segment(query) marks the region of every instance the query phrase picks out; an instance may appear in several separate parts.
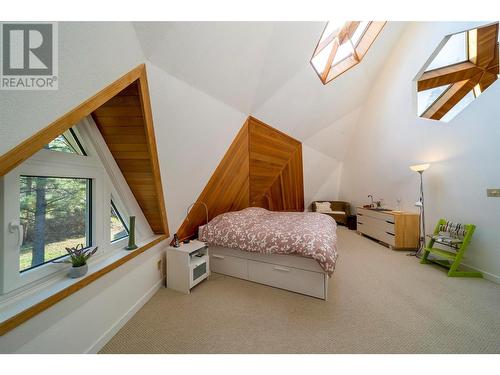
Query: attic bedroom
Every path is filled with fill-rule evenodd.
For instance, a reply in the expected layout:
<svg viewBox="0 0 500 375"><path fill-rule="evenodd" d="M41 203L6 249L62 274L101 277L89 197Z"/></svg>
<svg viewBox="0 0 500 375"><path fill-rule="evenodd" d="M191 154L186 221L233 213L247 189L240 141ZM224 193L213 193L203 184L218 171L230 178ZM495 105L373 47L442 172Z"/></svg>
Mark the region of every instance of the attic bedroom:
<svg viewBox="0 0 500 375"><path fill-rule="evenodd" d="M499 23L491 13L481 21L399 21L406 18L347 14L344 19L374 19L366 21L321 20L325 14L300 21L215 21L170 20L64 21L70 14L57 21L1 21L0 117L0 353L7 354L129 354L209 354L492 354L497 365L500 352L500 253L498 223L500 219L499 116Z"/></svg>

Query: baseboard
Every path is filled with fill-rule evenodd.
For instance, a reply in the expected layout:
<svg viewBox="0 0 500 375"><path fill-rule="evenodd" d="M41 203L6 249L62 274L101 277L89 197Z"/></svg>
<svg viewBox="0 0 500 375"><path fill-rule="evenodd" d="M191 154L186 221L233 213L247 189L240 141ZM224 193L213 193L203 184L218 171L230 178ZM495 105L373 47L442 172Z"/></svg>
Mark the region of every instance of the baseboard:
<svg viewBox="0 0 500 375"><path fill-rule="evenodd" d="M493 274L483 270L476 267L474 267L464 263L462 263L462 265L472 270L480 272L483 274L483 278L487 280L491 281L497 284L500 284L500 276Z"/></svg>
<svg viewBox="0 0 500 375"><path fill-rule="evenodd" d="M164 283L164 279L160 280L148 291L123 315L93 344L85 351L85 354L94 354L98 353L101 348L126 324L139 309L143 307L146 302L159 290Z"/></svg>

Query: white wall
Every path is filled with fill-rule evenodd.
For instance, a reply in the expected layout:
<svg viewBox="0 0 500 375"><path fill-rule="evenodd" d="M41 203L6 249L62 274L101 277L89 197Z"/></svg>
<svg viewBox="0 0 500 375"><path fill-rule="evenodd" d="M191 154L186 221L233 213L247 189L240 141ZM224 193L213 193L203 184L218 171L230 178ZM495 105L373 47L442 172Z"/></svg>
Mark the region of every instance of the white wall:
<svg viewBox="0 0 500 375"><path fill-rule="evenodd" d="M152 248L104 276L41 313L37 315L0 338L0 353L96 353L122 326L161 286L161 276L157 269L157 261L164 258L165 242Z"/></svg>
<svg viewBox="0 0 500 375"><path fill-rule="evenodd" d="M151 98L157 144L167 209L170 231L172 235L178 229L185 217L188 206L197 199L246 119L246 115L201 91L174 77L149 62L147 68L148 80Z"/></svg>
<svg viewBox="0 0 500 375"><path fill-rule="evenodd" d="M395 207L397 198L402 198L406 210L415 210L414 203L418 198L419 180L417 174L409 170L409 165L424 162L431 162L431 168L425 172L426 222L428 232L432 230L437 220L442 217L456 221L477 224L477 229L465 262L483 271L492 279L500 277L500 244L498 230L500 219L500 199L486 198L486 187L500 187L499 141L500 137L500 86L497 82L448 124L417 118L416 113L416 99L414 78L444 36L448 34L476 26L471 23L413 23L407 30L389 57L365 104L352 141L345 158L339 197L357 204L366 203L368 194L385 199L388 206Z"/></svg>
<svg viewBox="0 0 500 375"><path fill-rule="evenodd" d="M303 158L304 192L305 210L311 210L311 202L318 200L336 200L338 197L339 185L341 173L342 163L338 160L322 153L310 147L306 144L302 145Z"/></svg>

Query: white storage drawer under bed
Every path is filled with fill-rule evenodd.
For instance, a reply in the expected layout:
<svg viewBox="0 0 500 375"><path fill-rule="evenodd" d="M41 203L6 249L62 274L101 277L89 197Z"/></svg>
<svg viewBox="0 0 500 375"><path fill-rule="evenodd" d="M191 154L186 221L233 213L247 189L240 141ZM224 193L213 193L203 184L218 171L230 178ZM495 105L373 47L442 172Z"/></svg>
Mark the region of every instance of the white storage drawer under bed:
<svg viewBox="0 0 500 375"><path fill-rule="evenodd" d="M210 255L211 267L211 271L235 277L244 279L248 279L248 264L246 259L230 256L225 254L223 255L219 253L215 252L211 252Z"/></svg>
<svg viewBox="0 0 500 375"><path fill-rule="evenodd" d="M327 292L328 275L321 269L315 260L292 255L263 254L253 253L222 247L215 246L210 248L210 268L213 272L231 276L303 294L326 300Z"/></svg>
<svg viewBox="0 0 500 375"><path fill-rule="evenodd" d="M295 268L250 260L248 260L248 266L249 280L255 282L293 291L299 293L321 298L325 298L324 285L324 274Z"/></svg>

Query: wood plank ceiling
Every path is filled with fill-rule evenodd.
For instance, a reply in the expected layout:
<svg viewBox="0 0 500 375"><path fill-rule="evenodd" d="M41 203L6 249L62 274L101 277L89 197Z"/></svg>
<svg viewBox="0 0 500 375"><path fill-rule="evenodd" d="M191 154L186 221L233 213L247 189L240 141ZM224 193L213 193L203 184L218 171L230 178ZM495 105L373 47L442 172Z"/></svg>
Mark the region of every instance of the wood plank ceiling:
<svg viewBox="0 0 500 375"><path fill-rule="evenodd" d="M155 148L154 134L148 127L146 119L151 114L146 111L144 96L139 81L136 81L98 108L91 114L113 156L152 229L155 234L163 234L168 233L165 207L159 202L163 200L163 196L158 164L156 157L156 149L151 150L152 144Z"/></svg>
<svg viewBox="0 0 500 375"><path fill-rule="evenodd" d="M435 88L446 85L450 85L425 111L421 116L430 119L439 120L468 94L472 91L476 97L496 81L499 73L499 45L498 40L499 24L497 23L491 25L467 31L467 38L468 60L463 62L424 72L417 83L417 88L418 92Z"/></svg>
<svg viewBox="0 0 500 375"><path fill-rule="evenodd" d="M302 155L301 143L287 135L252 117L249 117L233 141L225 155L200 195L195 202L203 202L207 205L210 219L222 213L239 210L252 206L265 208L276 211L304 211L304 197ZM177 232L180 239L196 236L197 227L205 223L206 219L204 207L199 203L193 207Z"/></svg>

